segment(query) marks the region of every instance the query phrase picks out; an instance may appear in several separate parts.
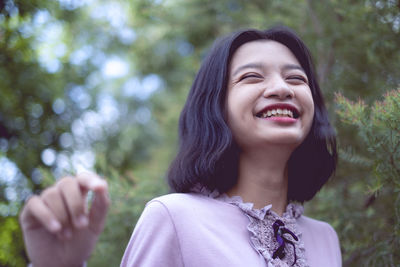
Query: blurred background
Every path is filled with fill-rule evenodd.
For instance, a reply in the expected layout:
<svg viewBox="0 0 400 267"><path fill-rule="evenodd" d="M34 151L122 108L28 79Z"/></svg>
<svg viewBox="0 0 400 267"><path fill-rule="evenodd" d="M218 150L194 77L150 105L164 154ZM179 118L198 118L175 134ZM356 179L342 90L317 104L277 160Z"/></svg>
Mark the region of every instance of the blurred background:
<svg viewBox="0 0 400 267"><path fill-rule="evenodd" d="M88 170L96 171L109 181L112 203L106 226L88 266L118 266L131 233L145 203L155 196L169 192L164 179L166 170L176 151L178 117L195 74L208 49L216 38L241 28L266 28L279 24L291 27L300 35L312 51L321 86L338 136L340 160L336 174L314 200L305 205L306 215L330 222L337 232L341 241L344 266L400 266L400 165L399 161L400 123L400 0L284 0L126 0L1 0L0 5L0 266L26 266L27 261L17 217L24 200L31 194L39 192L65 174Z"/></svg>

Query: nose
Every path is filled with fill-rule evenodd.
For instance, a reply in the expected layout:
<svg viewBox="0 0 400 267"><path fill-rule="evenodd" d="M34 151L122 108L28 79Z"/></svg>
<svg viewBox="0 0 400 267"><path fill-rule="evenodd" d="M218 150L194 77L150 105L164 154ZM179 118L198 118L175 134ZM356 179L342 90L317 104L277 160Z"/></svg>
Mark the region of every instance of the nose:
<svg viewBox="0 0 400 267"><path fill-rule="evenodd" d="M264 90L263 96L266 98L291 99L294 98L294 92L288 83L281 77L274 77L266 86Z"/></svg>

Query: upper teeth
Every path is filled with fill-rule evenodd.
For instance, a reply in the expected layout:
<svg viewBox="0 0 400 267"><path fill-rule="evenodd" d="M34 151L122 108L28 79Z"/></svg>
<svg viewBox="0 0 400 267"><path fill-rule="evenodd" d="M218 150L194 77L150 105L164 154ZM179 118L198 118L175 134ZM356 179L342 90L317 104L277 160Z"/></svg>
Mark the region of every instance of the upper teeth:
<svg viewBox="0 0 400 267"><path fill-rule="evenodd" d="M286 116L292 118L293 118L293 112L291 110L285 109L281 109L277 108L279 109L274 109L266 111L261 114L261 117L264 118L274 116Z"/></svg>

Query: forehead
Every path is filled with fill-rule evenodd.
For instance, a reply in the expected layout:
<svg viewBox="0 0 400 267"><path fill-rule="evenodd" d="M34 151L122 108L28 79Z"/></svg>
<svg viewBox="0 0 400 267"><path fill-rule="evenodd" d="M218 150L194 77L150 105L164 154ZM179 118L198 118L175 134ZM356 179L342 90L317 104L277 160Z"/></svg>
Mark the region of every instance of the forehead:
<svg viewBox="0 0 400 267"><path fill-rule="evenodd" d="M232 58L230 67L231 71L237 67L248 64L257 63L262 64L268 66L278 66L287 64L291 64L300 65L297 59L288 47L278 42L270 40L258 40L254 41L248 42L238 48L235 52Z"/></svg>

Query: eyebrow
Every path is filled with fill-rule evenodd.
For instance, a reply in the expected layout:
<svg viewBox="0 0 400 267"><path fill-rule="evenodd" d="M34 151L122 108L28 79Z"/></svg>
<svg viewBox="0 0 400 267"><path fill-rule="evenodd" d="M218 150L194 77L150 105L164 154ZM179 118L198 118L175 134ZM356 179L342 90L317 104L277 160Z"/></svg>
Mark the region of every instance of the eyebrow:
<svg viewBox="0 0 400 267"><path fill-rule="evenodd" d="M241 71L244 69L252 68L253 69L261 69L263 68L262 64L258 63L248 63L250 64L246 64L239 67L233 72L233 76L235 76Z"/></svg>
<svg viewBox="0 0 400 267"><path fill-rule="evenodd" d="M260 63L248 63L250 64L246 64L239 67L233 72L233 76L237 75L238 73L244 69L252 68L253 69L262 69L263 67L264 66ZM304 69L300 66L295 64L286 64L283 66L283 70L289 70L296 69L301 71L305 73L306 73Z"/></svg>
<svg viewBox="0 0 400 267"><path fill-rule="evenodd" d="M283 66L283 70L290 70L295 69L300 70L305 73L306 73L304 69L300 66L295 64L287 64Z"/></svg>

